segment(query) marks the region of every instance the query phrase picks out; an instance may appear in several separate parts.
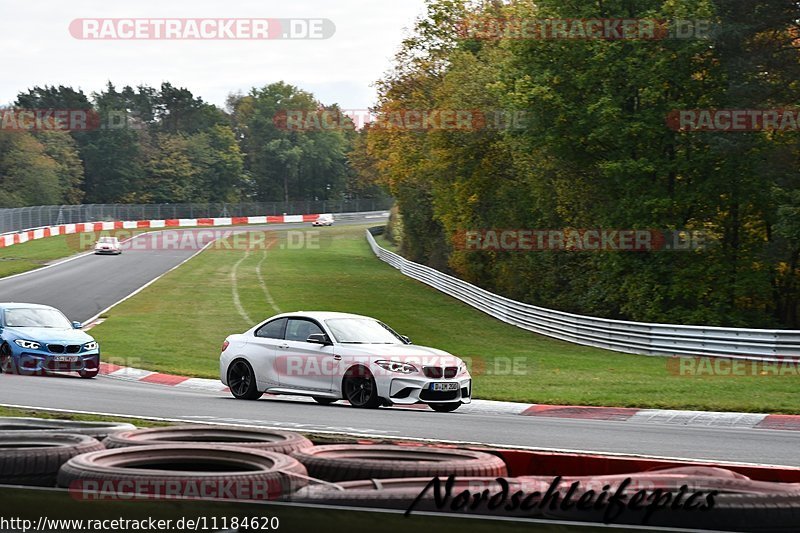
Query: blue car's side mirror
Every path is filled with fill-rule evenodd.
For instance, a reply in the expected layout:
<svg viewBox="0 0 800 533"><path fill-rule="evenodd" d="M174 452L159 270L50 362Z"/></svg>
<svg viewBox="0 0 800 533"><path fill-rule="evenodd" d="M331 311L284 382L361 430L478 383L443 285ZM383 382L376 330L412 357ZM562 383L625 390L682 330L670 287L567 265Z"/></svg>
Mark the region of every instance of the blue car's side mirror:
<svg viewBox="0 0 800 533"><path fill-rule="evenodd" d="M82 324L81 322L73 321L72 324L73 329L82 329Z"/></svg>

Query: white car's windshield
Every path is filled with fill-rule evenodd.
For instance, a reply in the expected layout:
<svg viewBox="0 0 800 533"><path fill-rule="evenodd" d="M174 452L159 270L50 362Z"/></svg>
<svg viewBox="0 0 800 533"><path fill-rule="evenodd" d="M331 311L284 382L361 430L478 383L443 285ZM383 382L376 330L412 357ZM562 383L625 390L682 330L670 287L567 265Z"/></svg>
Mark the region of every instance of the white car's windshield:
<svg viewBox="0 0 800 533"><path fill-rule="evenodd" d="M101 237L98 242L100 243L107 244L113 244L117 242L117 238L113 237Z"/></svg>
<svg viewBox="0 0 800 533"><path fill-rule="evenodd" d="M30 308L19 308L17 309L8 309L5 313L5 322L7 327L34 327L57 328L70 328L71 324L67 318L57 310L50 309Z"/></svg>
<svg viewBox="0 0 800 533"><path fill-rule="evenodd" d="M354 318L343 318L341 319L330 319L325 321L336 341L343 344L403 344L403 340L389 328L383 324L375 320Z"/></svg>

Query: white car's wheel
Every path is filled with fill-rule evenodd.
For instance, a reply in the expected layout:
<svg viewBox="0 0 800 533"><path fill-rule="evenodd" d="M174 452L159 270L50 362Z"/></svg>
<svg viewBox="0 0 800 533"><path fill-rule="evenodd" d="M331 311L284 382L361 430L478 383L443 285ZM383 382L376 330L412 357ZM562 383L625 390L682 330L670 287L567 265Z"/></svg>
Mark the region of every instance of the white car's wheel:
<svg viewBox="0 0 800 533"><path fill-rule="evenodd" d="M263 393L258 391L254 373L249 363L243 359L238 359L231 364L228 370L228 384L232 394L236 399L251 400L256 400L261 397Z"/></svg>
<svg viewBox="0 0 800 533"><path fill-rule="evenodd" d="M313 397L314 401L322 405L330 405L337 401L336 399L330 398L317 397Z"/></svg>
<svg viewBox="0 0 800 533"><path fill-rule="evenodd" d="M343 381L343 390L345 399L347 399L353 407L371 409L379 407L382 402L381 398L378 396L377 385L372 374L368 369L360 366L349 369Z"/></svg>
<svg viewBox="0 0 800 533"><path fill-rule="evenodd" d="M428 405L435 411L440 412L452 412L459 408L461 404L453 402L454 403L433 403Z"/></svg>

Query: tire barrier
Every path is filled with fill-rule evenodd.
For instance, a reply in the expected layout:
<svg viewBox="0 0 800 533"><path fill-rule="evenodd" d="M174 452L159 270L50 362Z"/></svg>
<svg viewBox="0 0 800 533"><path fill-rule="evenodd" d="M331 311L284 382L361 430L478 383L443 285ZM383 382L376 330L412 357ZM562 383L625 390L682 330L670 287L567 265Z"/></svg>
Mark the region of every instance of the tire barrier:
<svg viewBox="0 0 800 533"><path fill-rule="evenodd" d="M437 509L433 495L435 488L431 486L432 477L372 479L339 482L334 485L322 484L312 484L297 491L290 499L294 502L403 510L407 510L425 489L430 489L426 496L420 500L415 510L433 512L443 509ZM446 488L453 495L466 491L479 492L487 490L491 493L495 493L503 489L497 477L465 477L455 477L454 483ZM535 479L507 478L509 489L512 493L519 491L546 490L550 482L540 483ZM447 476L441 476L440 480L443 488L447 482Z"/></svg>
<svg viewBox="0 0 800 533"><path fill-rule="evenodd" d="M162 445L136 446L93 452L71 458L60 469L57 480L59 487L69 489L77 499L129 499L134 498L272 500L287 496L307 483L306 469L298 461L287 455L267 451L229 446L192 444L179 445Z"/></svg>
<svg viewBox="0 0 800 533"><path fill-rule="evenodd" d="M27 432L36 431L56 432L85 435L101 440L116 432L133 430L137 427L128 423L104 422L93 422L66 420L17 417L0 417L0 435L8 432L23 431Z"/></svg>
<svg viewBox="0 0 800 533"><path fill-rule="evenodd" d="M84 454L105 449L102 444L92 436L62 433L10 431L12 432L0 432L0 484L40 486L53 487L56 483L57 474L62 465L72 458Z"/></svg>
<svg viewBox="0 0 800 533"><path fill-rule="evenodd" d="M114 424L0 417L0 484L66 488L75 500L278 500L295 504L454 514L502 519L519 518L627 526L670 527L697 530L796 532L800 519L800 478L790 472L761 472L707 465L660 466L641 472L646 466L628 465L636 472L586 475L592 468L571 469L573 475L518 475L554 470L549 462L516 469L516 477L506 477L510 471L501 457L478 450L450 447L371 444L314 445L301 434L267 429L193 425L133 430ZM70 429L110 434L105 444L88 435L68 433Z"/></svg>
<svg viewBox="0 0 800 533"><path fill-rule="evenodd" d="M103 442L108 449L159 444L166 445L200 443L235 446L251 449L257 449L287 454L313 446L312 442L302 435L293 432L277 430L254 428L240 428L220 426L207 426L187 425L145 429L118 432L110 436Z"/></svg>
<svg viewBox="0 0 800 533"><path fill-rule="evenodd" d="M328 445L314 447L294 452L292 455L306 467L311 477L331 482L369 479L400 478L455 475L459 476L478 477L504 476L508 473L504 460L494 455L477 451L451 448L415 447L392 445Z"/></svg>
<svg viewBox="0 0 800 533"><path fill-rule="evenodd" d="M726 469L701 467L689 467L618 475L586 476L560 479L557 488L553 490L554 477L528 476L512 478L480 477L457 477L450 479L441 475L437 483L431 477L362 480L313 485L300 489L290 498L293 503L440 513L444 512L471 515L559 520L592 523L611 523L620 525L687 528L694 530L757 531L795 531L800 521L800 484L755 481ZM618 504L608 504L610 497L624 483L627 497ZM579 489L571 493L571 504L562 506L574 482L580 482ZM645 491L639 505L630 505L638 491ZM589 502L582 508L577 504L585 494L592 494ZM604 489L608 495L601 505L597 503ZM677 494L683 494L681 502Z"/></svg>

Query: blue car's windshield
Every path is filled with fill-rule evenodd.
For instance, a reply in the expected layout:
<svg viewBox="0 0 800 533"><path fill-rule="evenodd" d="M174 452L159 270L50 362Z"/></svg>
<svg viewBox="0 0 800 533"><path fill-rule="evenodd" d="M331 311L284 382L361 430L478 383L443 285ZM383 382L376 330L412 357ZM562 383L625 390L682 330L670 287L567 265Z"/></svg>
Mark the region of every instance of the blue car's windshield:
<svg viewBox="0 0 800 533"><path fill-rule="evenodd" d="M7 309L5 312L5 325L9 327L34 327L57 328L71 328L69 320L59 311L53 309L31 308L18 308L16 309Z"/></svg>

